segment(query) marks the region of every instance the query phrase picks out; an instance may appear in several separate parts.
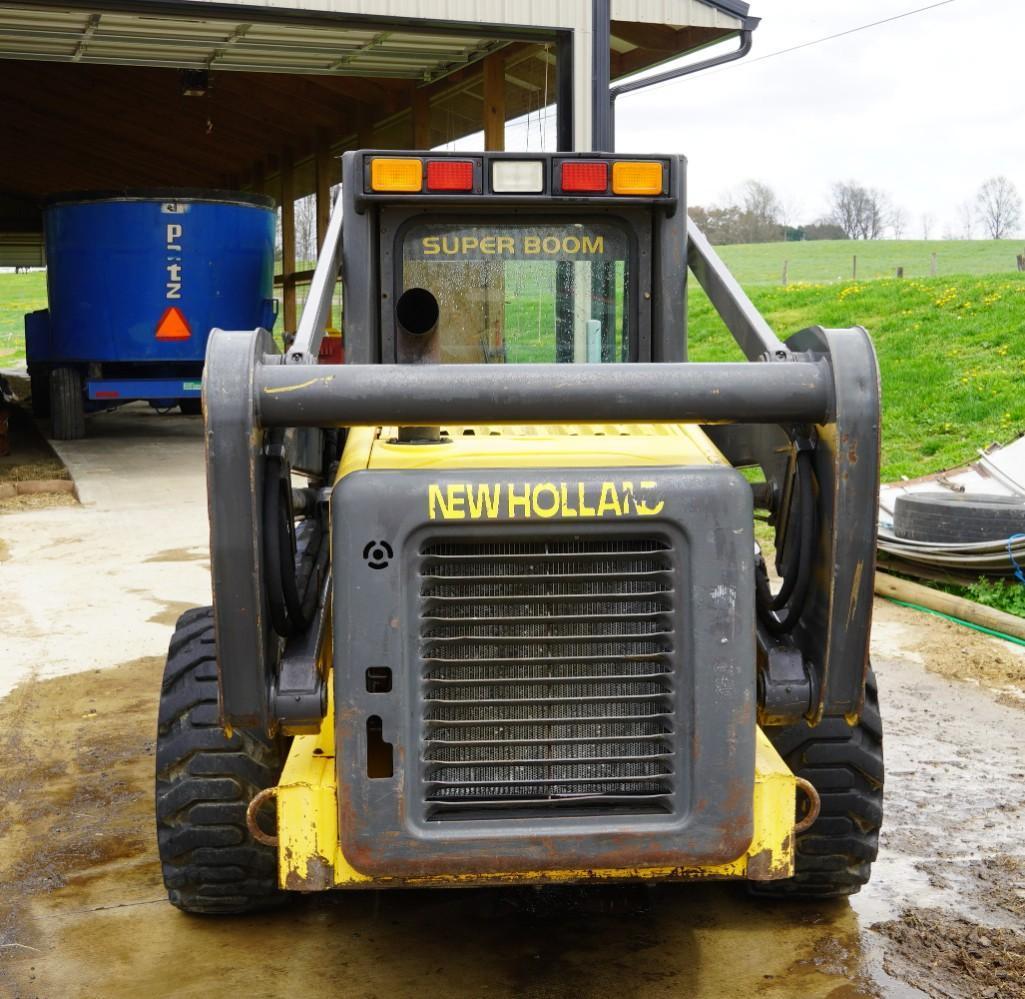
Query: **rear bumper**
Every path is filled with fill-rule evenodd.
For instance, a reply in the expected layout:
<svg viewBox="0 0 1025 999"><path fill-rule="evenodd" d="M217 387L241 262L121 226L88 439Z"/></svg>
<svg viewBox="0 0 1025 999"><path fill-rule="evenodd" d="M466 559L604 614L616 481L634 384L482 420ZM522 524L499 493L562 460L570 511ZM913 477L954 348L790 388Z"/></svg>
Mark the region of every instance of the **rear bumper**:
<svg viewBox="0 0 1025 999"><path fill-rule="evenodd" d="M794 870L794 823L796 796L796 781L761 730L757 730L753 800L753 837L746 851L731 861L714 865L540 870L448 874L396 875L368 875L357 870L343 854L339 827L333 714L330 710L320 735L295 737L277 792L279 882L284 889L309 892L338 888L431 887L458 887L635 881L686 881L740 879L763 881L792 877Z"/></svg>
<svg viewBox="0 0 1025 999"><path fill-rule="evenodd" d="M89 400L103 402L108 401L119 402L137 400L164 400L201 398L201 376L187 378L90 379L86 382L87 396Z"/></svg>

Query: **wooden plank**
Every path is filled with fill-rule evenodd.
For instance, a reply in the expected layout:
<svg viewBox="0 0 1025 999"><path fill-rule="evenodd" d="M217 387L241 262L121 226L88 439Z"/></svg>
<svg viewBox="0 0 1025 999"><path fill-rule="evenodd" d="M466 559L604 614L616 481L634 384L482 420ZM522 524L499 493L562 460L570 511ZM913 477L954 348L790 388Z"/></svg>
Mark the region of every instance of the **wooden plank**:
<svg viewBox="0 0 1025 999"><path fill-rule="evenodd" d="M287 147L281 151L279 172L281 196L282 252L281 272L285 282L283 289L283 325L285 333L294 335L297 323L295 284L293 278L296 267L295 198L293 160L293 153L291 148Z"/></svg>
<svg viewBox="0 0 1025 999"><path fill-rule="evenodd" d="M875 594L890 597L908 603L913 603L934 611L992 630L1021 639L1025 639L1025 619L945 592L908 581L878 571L875 575Z"/></svg>
<svg viewBox="0 0 1025 999"><path fill-rule="evenodd" d="M278 287L287 287L305 283L311 282L315 274L315 269L307 269L293 272L292 274L288 275L279 274L274 276L273 281L274 285Z"/></svg>
<svg viewBox="0 0 1025 999"><path fill-rule="evenodd" d="M316 138L315 167L316 231L318 251L322 248L328 227L331 208L331 172L333 164L330 150L331 136L325 129L319 129Z"/></svg>
<svg viewBox="0 0 1025 999"><path fill-rule="evenodd" d="M484 97L484 120L485 150L502 151L505 147L506 96L505 91L505 55L501 52L496 52L486 57L484 61L483 79Z"/></svg>

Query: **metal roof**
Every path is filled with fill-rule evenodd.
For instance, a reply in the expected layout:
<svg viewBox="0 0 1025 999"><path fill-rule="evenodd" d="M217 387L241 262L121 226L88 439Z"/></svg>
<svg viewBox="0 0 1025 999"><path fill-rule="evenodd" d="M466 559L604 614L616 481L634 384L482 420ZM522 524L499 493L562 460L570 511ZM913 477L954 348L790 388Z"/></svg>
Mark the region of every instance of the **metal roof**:
<svg viewBox="0 0 1025 999"><path fill-rule="evenodd" d="M159 17L138 14L0 7L0 58L162 67L404 78L429 81L480 58L505 42L486 37L446 36L409 31L380 31L345 25L308 26L237 20Z"/></svg>
<svg viewBox="0 0 1025 999"><path fill-rule="evenodd" d="M536 39L564 28L589 25L589 0L561 0L557 4L532 0L508 0L487 4L466 0L445 3L445 19L439 17L437 0L239 0L231 5L200 0L135 0L69 0L65 4L44 0L37 3L0 4L0 58L118 65L395 78L431 82L475 61L514 39ZM680 27L739 29L747 16L748 4L737 0L613 0L613 20ZM635 47L620 38L618 51Z"/></svg>

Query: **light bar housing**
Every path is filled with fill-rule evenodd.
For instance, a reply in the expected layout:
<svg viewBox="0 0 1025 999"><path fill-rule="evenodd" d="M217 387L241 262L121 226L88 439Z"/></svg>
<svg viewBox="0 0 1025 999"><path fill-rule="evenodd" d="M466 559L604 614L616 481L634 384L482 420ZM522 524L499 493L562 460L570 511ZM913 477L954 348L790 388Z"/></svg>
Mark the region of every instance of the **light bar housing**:
<svg viewBox="0 0 1025 999"><path fill-rule="evenodd" d="M570 153L508 153L500 152L466 153L371 151L360 151L363 183L356 202L414 199L428 205L444 198L476 203L493 199L509 204L555 200L592 204L662 203L668 207L682 202L683 162L680 157L664 157Z"/></svg>

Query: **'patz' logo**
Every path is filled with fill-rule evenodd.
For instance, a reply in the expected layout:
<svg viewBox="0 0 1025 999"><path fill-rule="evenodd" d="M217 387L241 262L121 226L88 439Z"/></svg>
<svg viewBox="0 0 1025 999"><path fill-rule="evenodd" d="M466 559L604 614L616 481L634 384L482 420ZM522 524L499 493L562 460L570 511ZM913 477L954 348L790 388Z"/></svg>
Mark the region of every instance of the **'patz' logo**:
<svg viewBox="0 0 1025 999"><path fill-rule="evenodd" d="M180 300L182 296L182 247L181 240L184 230L183 224L169 223L166 226L166 271L167 279L165 285L166 292L164 297L168 300Z"/></svg>
<svg viewBox="0 0 1025 999"><path fill-rule="evenodd" d="M470 483L432 484L428 486L428 515L430 520L481 519L588 519L656 516L662 512L665 502L654 492L659 488L655 481L639 481L636 485L631 481L606 481L600 483L568 482L510 483Z"/></svg>

